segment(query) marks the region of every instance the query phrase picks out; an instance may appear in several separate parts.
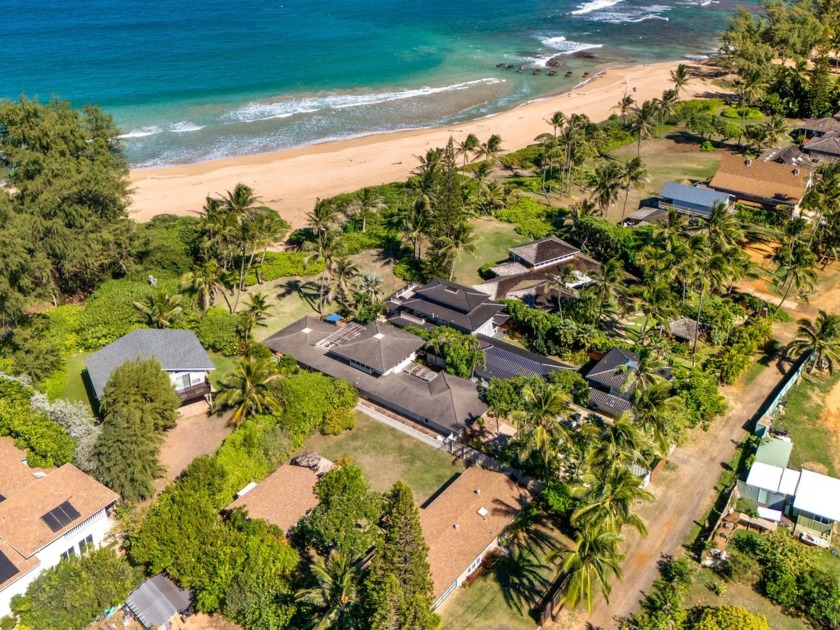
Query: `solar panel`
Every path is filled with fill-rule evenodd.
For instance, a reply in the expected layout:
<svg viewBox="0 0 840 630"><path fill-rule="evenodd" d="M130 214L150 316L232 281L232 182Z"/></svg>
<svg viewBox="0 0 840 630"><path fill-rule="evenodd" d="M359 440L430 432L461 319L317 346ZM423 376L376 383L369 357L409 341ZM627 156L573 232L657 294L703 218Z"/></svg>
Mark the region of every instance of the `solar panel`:
<svg viewBox="0 0 840 630"><path fill-rule="evenodd" d="M75 509L69 501L66 501L42 516L42 520L50 527L53 532L57 532L74 520L80 517L80 513Z"/></svg>
<svg viewBox="0 0 840 630"><path fill-rule="evenodd" d="M8 558L4 553L0 552L0 583L4 582L19 572L17 568Z"/></svg>

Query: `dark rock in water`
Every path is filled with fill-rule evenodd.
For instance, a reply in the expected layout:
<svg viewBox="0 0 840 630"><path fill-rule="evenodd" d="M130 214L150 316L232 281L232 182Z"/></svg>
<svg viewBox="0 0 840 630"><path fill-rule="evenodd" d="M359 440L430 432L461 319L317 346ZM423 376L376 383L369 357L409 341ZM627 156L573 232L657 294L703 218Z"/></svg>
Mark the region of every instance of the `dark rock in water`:
<svg viewBox="0 0 840 630"><path fill-rule="evenodd" d="M568 71L565 73L565 77L568 77L566 78L573 76L573 72L572 71Z"/></svg>
<svg viewBox="0 0 840 630"><path fill-rule="evenodd" d="M548 76L556 76L557 72L558 71L553 69L548 72Z"/></svg>
<svg viewBox="0 0 840 630"><path fill-rule="evenodd" d="M546 66L550 68L559 68L565 66L565 64L560 55L559 55L550 59L546 62Z"/></svg>
<svg viewBox="0 0 840 630"><path fill-rule="evenodd" d="M583 78L588 78L590 75L590 73L588 72L584 72L582 75Z"/></svg>
<svg viewBox="0 0 840 630"><path fill-rule="evenodd" d="M541 74L541 70L539 68L535 68L532 70L532 74L536 76L537 75Z"/></svg>
<svg viewBox="0 0 840 630"><path fill-rule="evenodd" d="M497 65L496 63L496 68L502 69L500 68L505 68L505 64L503 63L498 63Z"/></svg>
<svg viewBox="0 0 840 630"><path fill-rule="evenodd" d="M571 54L571 57L577 59L595 60L597 57L596 55L587 51L578 51Z"/></svg>
<svg viewBox="0 0 840 630"><path fill-rule="evenodd" d="M508 70L513 70L515 66L513 65L515 64L510 64L506 66L507 71Z"/></svg>
<svg viewBox="0 0 840 630"><path fill-rule="evenodd" d="M523 66L520 66L517 71L517 73L524 73L525 70Z"/></svg>

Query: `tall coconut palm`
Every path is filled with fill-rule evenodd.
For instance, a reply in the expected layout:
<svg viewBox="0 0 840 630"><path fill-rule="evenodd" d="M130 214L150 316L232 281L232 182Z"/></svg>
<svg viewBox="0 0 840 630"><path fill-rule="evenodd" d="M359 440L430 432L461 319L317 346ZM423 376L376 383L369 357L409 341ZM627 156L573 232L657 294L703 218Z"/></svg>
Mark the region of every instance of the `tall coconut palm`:
<svg viewBox="0 0 840 630"><path fill-rule="evenodd" d="M540 453L547 475L550 471L552 458L556 452L560 442L566 435L567 429L560 421L560 417L571 409L571 398L568 393L548 385L536 388L526 385L522 391L523 409L511 415L519 430L516 438L522 443L526 457L532 453Z"/></svg>
<svg viewBox="0 0 840 630"><path fill-rule="evenodd" d="M346 256L343 256L336 259L332 265L331 276L332 285L334 289L333 293L342 299L346 299L350 295L352 282L359 276L360 270L359 266Z"/></svg>
<svg viewBox="0 0 840 630"><path fill-rule="evenodd" d="M627 123L627 114L632 111L632 109L636 102L631 95L624 94L614 109L618 109L621 119L621 124L624 125Z"/></svg>
<svg viewBox="0 0 840 630"><path fill-rule="evenodd" d="M139 312L144 323L150 327L162 329L169 328L172 324L175 318L183 311L180 305L181 295L177 294L172 295L167 292L165 288L161 287L141 301L135 301L134 306Z"/></svg>
<svg viewBox="0 0 840 630"><path fill-rule="evenodd" d="M227 305L228 309L233 311L227 295L227 287L225 281L225 275L216 260L211 259L202 265L195 271L185 273L180 280L180 290L187 295L192 295L198 307L205 313L214 303L217 295L221 294Z"/></svg>
<svg viewBox="0 0 840 630"><path fill-rule="evenodd" d="M624 412L610 423L606 423L598 429L594 446L587 455L589 465L596 469L605 467L620 468L625 468L639 461L647 443L645 436L634 423L633 415L629 412Z"/></svg>
<svg viewBox="0 0 840 630"><path fill-rule="evenodd" d="M566 116L560 111L556 111L548 118L544 119L546 123L552 127L553 137L556 139L558 135L558 130L562 129L566 125L567 121Z"/></svg>
<svg viewBox="0 0 840 630"><path fill-rule="evenodd" d="M591 197L597 204L602 216L605 216L610 206L617 201L620 192L623 186L623 171L621 166L617 162L611 161L605 161L600 163L590 177L589 185Z"/></svg>
<svg viewBox="0 0 840 630"><path fill-rule="evenodd" d="M812 251L803 243L795 238L789 247L784 245L780 246L775 256L777 267L774 275L777 284L784 292L778 308L781 308L792 290L799 296L808 295L816 283L816 273L814 269L816 262L816 258Z"/></svg>
<svg viewBox="0 0 840 630"><path fill-rule="evenodd" d="M429 211L428 206L422 199L418 199L405 210L397 215L392 222L392 225L399 231L402 243L409 243L412 247L412 252L414 257L419 259L421 255L422 241L429 224Z"/></svg>
<svg viewBox="0 0 840 630"><path fill-rule="evenodd" d="M645 388L639 388L634 392L633 401L633 412L639 424L647 433L656 446L659 453L663 457L667 455L672 445L680 439L683 428L679 414L679 400L671 394L671 387L669 383L660 383L651 387Z"/></svg>
<svg viewBox="0 0 840 630"><path fill-rule="evenodd" d="M690 83L691 79L689 68L686 64L681 63L674 69L670 70L670 75L672 83L674 86L674 90L678 96L687 86Z"/></svg>
<svg viewBox="0 0 840 630"><path fill-rule="evenodd" d="M318 558L309 566L316 583L313 587L299 590L296 594L296 601L314 607L314 614L309 627L315 630L351 630L355 628L361 628L359 610L359 585L361 581L361 570L359 562L350 560L340 551L334 549L326 563L322 558Z"/></svg>
<svg viewBox="0 0 840 630"><path fill-rule="evenodd" d="M641 301L640 309L645 316L639 337L640 341L644 340L649 324L663 324L671 317L677 314L678 310L674 302L674 296L668 283L659 278L653 278L643 285L639 294Z"/></svg>
<svg viewBox="0 0 840 630"><path fill-rule="evenodd" d="M475 134L469 133L464 140L456 143L456 155L463 157L463 169L465 172L469 156L477 150L480 144L479 138Z"/></svg>
<svg viewBox="0 0 840 630"><path fill-rule="evenodd" d="M455 276L455 267L457 262L463 253L474 253L476 238L469 223L464 222L456 226L451 230L449 235L441 237L436 244L436 253L449 263L450 267L449 280L453 280Z"/></svg>
<svg viewBox="0 0 840 630"><path fill-rule="evenodd" d="M359 290L365 297L369 304L377 302L382 294L383 286L383 282L381 278L375 274L369 273L364 276L359 284Z"/></svg>
<svg viewBox="0 0 840 630"><path fill-rule="evenodd" d="M595 295L598 303L596 319L599 323L606 307L622 305L626 301L627 291L625 284L628 275L624 270L621 261L617 258L612 258L604 263L600 268L593 273L589 274L593 282L593 286L591 290Z"/></svg>
<svg viewBox="0 0 840 630"><path fill-rule="evenodd" d="M818 316L814 321L804 318L799 320L799 327L795 338L789 345L789 351L792 356L811 355L809 360L810 364L809 373L813 374L816 369L825 367L832 374L836 362L840 361L840 315L827 313L820 308Z"/></svg>
<svg viewBox="0 0 840 630"><path fill-rule="evenodd" d="M715 251L721 251L727 248L738 244L744 236L744 231L740 221L734 213L730 211L725 203L720 202L714 205L708 217L701 225L701 231L707 235L710 246Z"/></svg>
<svg viewBox="0 0 840 630"><path fill-rule="evenodd" d="M486 142L480 144L478 148L475 150L476 156L483 161L487 161L492 164L497 160L499 155L503 150L501 146L502 138L497 134L492 134Z"/></svg>
<svg viewBox="0 0 840 630"><path fill-rule="evenodd" d="M655 385L662 383L664 379L663 370L665 363L650 346L639 348L637 355L639 360L616 367L615 374L628 374L622 387L622 391L629 394L639 390L646 390Z"/></svg>
<svg viewBox="0 0 840 630"><path fill-rule="evenodd" d="M574 265L565 265L556 270L555 272L550 274L545 286L545 290L547 294L557 291L558 306L560 306L562 316L562 302L563 292L570 292L570 285L574 283L578 277Z"/></svg>
<svg viewBox="0 0 840 630"><path fill-rule="evenodd" d="M218 391L214 396L214 410L218 412L228 410L233 410L229 423L235 426L239 424L247 417L255 414L277 412L280 408L281 404L272 391L271 384L279 378L274 358L259 359L251 357L242 357L237 362L233 371L221 380Z"/></svg>
<svg viewBox="0 0 840 630"><path fill-rule="evenodd" d="M334 203L330 200L323 200L318 197L312 210L306 214L307 226L316 237L333 230L336 226L338 211Z"/></svg>
<svg viewBox="0 0 840 630"><path fill-rule="evenodd" d="M324 305L330 298L330 290L333 285L332 276L335 261L341 255L343 248L343 244L339 233L335 231L326 231L318 234L314 243L307 243L306 249L311 253L306 261L308 265L313 261L318 260L322 261L324 265L324 269L321 280L319 310L323 310Z"/></svg>
<svg viewBox="0 0 840 630"><path fill-rule="evenodd" d="M351 208L353 213L362 218L362 232L366 233L367 218L377 212L385 206L383 198L369 187L366 187L356 192Z"/></svg>
<svg viewBox="0 0 840 630"><path fill-rule="evenodd" d="M621 563L625 557L619 551L621 536L615 531L602 527L587 527L578 531L575 541L575 549L564 560L562 568L568 577L562 596L563 603L570 608L575 608L583 602L587 612L591 614L594 595L600 591L608 602L611 589L610 580L612 576L622 580Z"/></svg>
<svg viewBox="0 0 840 630"><path fill-rule="evenodd" d="M648 533L643 521L631 510L634 504L641 501L653 501L653 495L642 488L642 479L627 466L596 467L583 478L583 483L573 487L571 491L572 495L580 500L581 506L574 511L570 523L578 529L603 526L618 532L624 525L628 525L644 536Z"/></svg>
<svg viewBox="0 0 840 630"><path fill-rule="evenodd" d="M650 138L658 120L658 108L656 102L652 100L648 100L643 102L641 106L634 107L630 124L630 128L637 136L637 156L640 156L641 144L642 140Z"/></svg>
<svg viewBox="0 0 840 630"><path fill-rule="evenodd" d="M250 338L250 335L254 327L265 327L265 322L268 318L272 307L268 302L268 298L264 293L256 292L250 296L245 309L241 312L240 329L241 327L242 338L246 340Z"/></svg>
<svg viewBox="0 0 840 630"><path fill-rule="evenodd" d="M624 163L622 171L622 184L624 191L624 201L622 211L621 221L623 221L625 216L629 194L631 187L639 191L643 190L645 182L647 181L648 174L643 161L638 156Z"/></svg>

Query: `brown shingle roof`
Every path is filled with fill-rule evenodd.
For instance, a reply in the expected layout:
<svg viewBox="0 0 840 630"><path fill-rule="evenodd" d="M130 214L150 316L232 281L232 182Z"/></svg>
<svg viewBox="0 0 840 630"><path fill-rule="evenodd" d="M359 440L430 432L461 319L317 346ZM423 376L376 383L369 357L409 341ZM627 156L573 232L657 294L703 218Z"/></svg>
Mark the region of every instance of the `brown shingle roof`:
<svg viewBox="0 0 840 630"><path fill-rule="evenodd" d="M546 238L533 241L523 245L511 248L508 250L518 257L533 265L541 264L546 262L578 253L578 249L569 243L555 236L551 236Z"/></svg>
<svg viewBox="0 0 840 630"><path fill-rule="evenodd" d="M833 131L840 131L840 119L833 117L827 117L825 118L813 119L803 122L799 127L800 130L818 133L827 133Z"/></svg>
<svg viewBox="0 0 840 630"><path fill-rule="evenodd" d="M318 479L315 471L301 466L281 465L255 487L229 505L227 509L244 508L252 519L262 519L281 528L285 532L292 528L299 520L318 504L318 499L314 492L314 487Z"/></svg>
<svg viewBox="0 0 840 630"><path fill-rule="evenodd" d="M29 468L24 462L26 458L26 452L16 447L11 437L0 437L0 496L7 499L35 479L34 473L43 472L41 468Z"/></svg>
<svg viewBox="0 0 840 630"><path fill-rule="evenodd" d="M726 154L722 157L720 168L709 184L713 188L740 196L747 196L784 204L795 205L799 203L807 188L809 180L809 172L805 169L800 169L776 162L760 160L749 160L733 154Z"/></svg>
<svg viewBox="0 0 840 630"><path fill-rule="evenodd" d="M473 467L466 470L429 505L420 511L420 522L426 542L429 548L428 558L436 600L469 566L511 523L530 498L529 493L503 474L486 470L479 467ZM483 507L488 513L482 517L477 511Z"/></svg>
<svg viewBox="0 0 840 630"><path fill-rule="evenodd" d="M115 503L119 499L118 495L71 464L66 464L42 478L34 480L0 504L0 538L25 557L30 556L91 516ZM67 500L80 515L58 531L53 531L41 517Z"/></svg>

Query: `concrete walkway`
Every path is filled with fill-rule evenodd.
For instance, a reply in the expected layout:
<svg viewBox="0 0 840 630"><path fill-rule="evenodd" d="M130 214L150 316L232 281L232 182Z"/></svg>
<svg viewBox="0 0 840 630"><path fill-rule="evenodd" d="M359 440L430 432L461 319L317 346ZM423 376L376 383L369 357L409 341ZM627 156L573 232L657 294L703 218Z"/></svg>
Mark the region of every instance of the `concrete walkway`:
<svg viewBox="0 0 840 630"><path fill-rule="evenodd" d="M447 445L446 441L442 436L438 438L432 437L397 420L361 402L356 405L355 409L377 421L387 425L412 437L436 449L445 449Z"/></svg>

